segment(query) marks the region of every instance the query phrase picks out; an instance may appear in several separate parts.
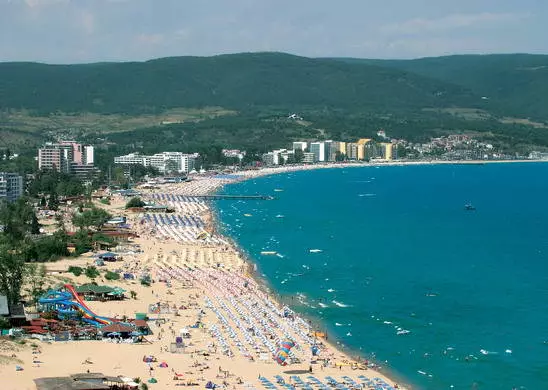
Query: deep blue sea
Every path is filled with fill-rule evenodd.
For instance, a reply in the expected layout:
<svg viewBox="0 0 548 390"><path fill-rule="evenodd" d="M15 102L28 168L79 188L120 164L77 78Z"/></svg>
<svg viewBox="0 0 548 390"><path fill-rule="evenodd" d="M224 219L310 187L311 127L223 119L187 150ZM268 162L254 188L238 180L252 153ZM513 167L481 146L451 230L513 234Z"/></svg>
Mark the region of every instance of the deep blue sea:
<svg viewBox="0 0 548 390"><path fill-rule="evenodd" d="M234 239L256 264L267 284L297 311L313 319L320 329L353 353L373 358L403 382L420 389L548 389L548 164L536 163L479 165L366 167L305 171L275 175L227 186L222 192L233 194L264 194L276 196L272 201L218 201L217 206L222 231ZM463 206L470 201L476 211L465 211ZM260 251L276 251L279 255L262 256Z"/></svg>

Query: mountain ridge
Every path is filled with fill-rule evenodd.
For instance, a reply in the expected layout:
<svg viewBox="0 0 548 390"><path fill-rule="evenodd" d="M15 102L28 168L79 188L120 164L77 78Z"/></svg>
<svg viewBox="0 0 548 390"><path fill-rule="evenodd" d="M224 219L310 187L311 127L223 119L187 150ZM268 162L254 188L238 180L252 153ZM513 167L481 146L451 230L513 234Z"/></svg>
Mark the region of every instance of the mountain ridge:
<svg viewBox="0 0 548 390"><path fill-rule="evenodd" d="M300 57L282 53L247 53L208 57L169 57L141 62L64 65L52 65L33 63L0 63L0 107L25 108L47 112L63 111L122 112L138 112L176 107L220 106L239 110L248 106L299 106L318 105L356 109L372 107L379 109L389 107L418 108L452 104L481 107L481 100L467 89L448 82L442 82L401 70L373 65L353 66L340 61Z"/></svg>

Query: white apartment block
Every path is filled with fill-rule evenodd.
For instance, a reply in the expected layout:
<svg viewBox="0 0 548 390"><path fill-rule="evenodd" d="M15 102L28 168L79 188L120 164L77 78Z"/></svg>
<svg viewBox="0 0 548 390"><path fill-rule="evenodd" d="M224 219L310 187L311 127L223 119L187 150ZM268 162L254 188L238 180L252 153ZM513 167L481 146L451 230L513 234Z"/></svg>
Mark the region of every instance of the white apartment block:
<svg viewBox="0 0 548 390"><path fill-rule="evenodd" d="M317 162L324 162L326 161L325 144L324 142L312 142L310 145L310 152L314 154L316 163Z"/></svg>
<svg viewBox="0 0 548 390"><path fill-rule="evenodd" d="M309 143L305 142L297 141L299 142L293 142L292 147L293 151L301 149L303 152L307 149Z"/></svg>
<svg viewBox="0 0 548 390"><path fill-rule="evenodd" d="M141 155L137 153L132 153L124 156L114 157L114 164L127 165L141 165L146 167L150 166L156 168L162 173L173 171L180 173L188 173L194 169L196 156L182 153L180 152L165 152L152 155Z"/></svg>
<svg viewBox="0 0 548 390"><path fill-rule="evenodd" d="M19 175L14 173L0 172L0 201L4 200L10 202L14 202L23 195L23 177Z"/></svg>

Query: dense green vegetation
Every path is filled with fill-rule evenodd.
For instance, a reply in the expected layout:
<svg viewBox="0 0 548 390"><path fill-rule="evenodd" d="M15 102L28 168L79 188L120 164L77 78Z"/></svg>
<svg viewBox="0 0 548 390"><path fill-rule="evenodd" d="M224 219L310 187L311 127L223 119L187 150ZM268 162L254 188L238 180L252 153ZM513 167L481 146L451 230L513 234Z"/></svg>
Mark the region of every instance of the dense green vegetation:
<svg viewBox="0 0 548 390"><path fill-rule="evenodd" d="M133 197L127 202L125 208L139 208L145 206L145 202L142 201L141 198L137 197Z"/></svg>
<svg viewBox="0 0 548 390"><path fill-rule="evenodd" d="M548 122L548 59L548 55L512 54L502 55L460 55L410 60L376 60L344 59L346 63L372 65L392 68L459 85L468 89L480 96L488 99L487 108L504 116L529 117Z"/></svg>
<svg viewBox="0 0 548 390"><path fill-rule="evenodd" d="M248 150L247 161L268 150L286 146L295 139L336 139L348 141L361 137L373 137L381 127L392 136L420 142L435 136L453 133L468 133L489 141L505 150L527 151L548 146L548 94L548 56L518 55L458 56L402 61L347 59L311 59L280 53L256 53L200 57L172 57L143 62L72 65L50 65L31 63L0 63L0 119L9 117L10 134L31 134L43 126L48 137L68 134L51 125L60 119L64 123L74 115L74 126L67 133L97 146L97 162L105 176L114 156L130 152L154 153L165 150L201 153L200 166L227 162L221 155L221 148L239 148ZM26 157L0 163L0 169L28 171L33 161ZM34 124L24 123L18 131L17 118L37 117ZM193 113L190 120L170 116L177 112ZM299 113L305 120L298 121L286 119L289 113ZM132 180L145 174L136 168L131 173ZM122 183L124 171L115 171L117 182ZM176 119L171 124L161 123L165 119ZM124 126L113 128L116 122L124 122Z"/></svg>
<svg viewBox="0 0 548 390"><path fill-rule="evenodd" d="M166 58L144 62L87 64L83 65L49 65L33 63L0 63L0 107L16 109L27 108L42 114L49 114L56 111L73 112L85 111L105 113L136 113L161 111L168 108L218 106L239 110L255 106L281 106L299 109L305 106L390 109L394 107L435 107L443 105L479 106L482 101L465 88L399 70L371 65L354 65L337 61L307 58L278 53L258 53L226 55L207 57L182 57Z"/></svg>

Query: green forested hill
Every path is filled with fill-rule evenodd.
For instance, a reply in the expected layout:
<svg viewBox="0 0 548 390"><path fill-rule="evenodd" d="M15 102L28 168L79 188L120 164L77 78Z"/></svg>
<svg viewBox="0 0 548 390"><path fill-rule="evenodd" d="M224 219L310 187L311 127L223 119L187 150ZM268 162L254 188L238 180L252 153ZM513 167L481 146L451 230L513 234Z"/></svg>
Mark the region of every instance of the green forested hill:
<svg viewBox="0 0 548 390"><path fill-rule="evenodd" d="M150 112L176 107L219 106L236 110L256 106L276 106L294 109L307 106L321 106L351 109L379 109L388 111L415 108L449 106L453 105L471 107L481 106L481 99L466 88L449 83L391 68L365 64L355 65L327 59L313 59L278 53L258 53L226 55L207 57L173 57L138 63L104 63L80 65L49 65L33 63L0 63L0 107L33 109L42 113L86 111L105 113L137 113Z"/></svg>
<svg viewBox="0 0 548 390"><path fill-rule="evenodd" d="M457 56L412 60L314 59L279 53L250 53L202 57L171 57L143 62L52 65L33 63L0 63L0 147L32 147L44 140L62 137L79 139L99 145L108 145L110 153L137 150L160 151L176 148L186 151L198 150L205 145L240 147L261 151L286 146L293 139L339 139L347 141L362 137L373 137L381 127L393 136L419 143L434 136L456 133L472 134L510 151L538 150L538 146L548 148L548 56L519 55ZM286 120L288 113L299 113L305 121L295 122Z"/></svg>
<svg viewBox="0 0 548 390"><path fill-rule="evenodd" d="M398 69L456 84L469 89L478 95L488 98L493 104L486 106L501 115L519 117L527 117L548 121L548 55L512 54L501 54L499 55L461 55L410 60L376 60L344 59L345 63L374 65Z"/></svg>

